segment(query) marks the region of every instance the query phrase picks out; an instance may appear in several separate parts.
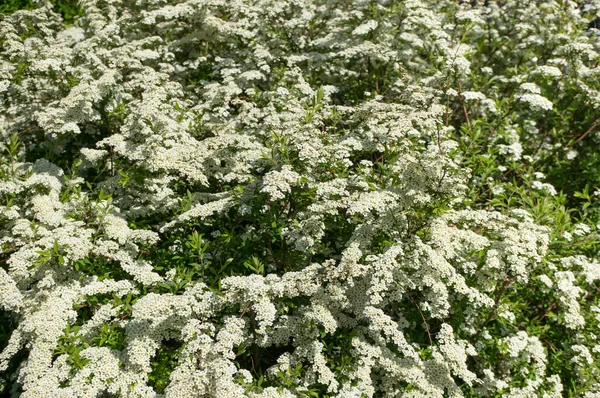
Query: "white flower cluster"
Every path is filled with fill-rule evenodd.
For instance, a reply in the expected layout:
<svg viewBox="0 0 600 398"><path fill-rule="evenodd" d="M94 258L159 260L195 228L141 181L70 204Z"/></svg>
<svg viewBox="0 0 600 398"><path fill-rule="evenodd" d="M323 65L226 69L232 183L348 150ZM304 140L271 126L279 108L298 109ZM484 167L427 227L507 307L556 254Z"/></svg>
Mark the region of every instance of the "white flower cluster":
<svg viewBox="0 0 600 398"><path fill-rule="evenodd" d="M432 397L460 396L560 397L566 387L549 362L548 346L568 354L580 387L597 377L599 311L593 295L600 276L600 264L591 252L555 255L554 245L597 239L585 219L570 228L557 227L538 195L534 214L514 206L479 208L472 181L494 181L489 175L469 177L474 166L463 158L482 131L505 167L489 154L476 157L507 181L509 162L537 165L527 140L540 140L541 151L557 151L575 163L584 157L549 143L544 121L564 91L575 90L581 103L599 104L598 43L580 33L583 19L575 3L550 0L470 2L419 0L394 1L154 0L82 0L78 6L82 14L70 28L63 25L49 0L43 0L35 10L16 12L0 19L0 136L5 144L0 155L0 320L9 319L10 334L0 352L0 389L9 371L13 397L303 397ZM559 198L559 189L532 170L522 189ZM557 349L543 337L547 323L566 330L564 345ZM508 109L507 121L495 125L474 121L482 115L502 115ZM487 62L496 56L511 67L503 76ZM524 313L540 312L531 328L524 329ZM491 193L511 195L505 185L495 185ZM531 302L512 303L525 291ZM465 119L459 130L456 114ZM505 45L497 38L510 34Z"/></svg>
<svg viewBox="0 0 600 398"><path fill-rule="evenodd" d="M263 187L261 191L269 194L272 201L283 199L285 195L291 192L291 187L297 183L300 175L296 172L288 165L283 166L281 171L271 171L265 174L263 178Z"/></svg>

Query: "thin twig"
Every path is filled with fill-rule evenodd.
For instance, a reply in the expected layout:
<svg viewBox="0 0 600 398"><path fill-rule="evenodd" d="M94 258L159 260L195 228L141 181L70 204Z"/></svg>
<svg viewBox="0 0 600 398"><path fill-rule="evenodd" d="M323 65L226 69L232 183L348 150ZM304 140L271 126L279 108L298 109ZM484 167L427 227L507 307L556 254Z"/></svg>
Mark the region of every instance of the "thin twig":
<svg viewBox="0 0 600 398"><path fill-rule="evenodd" d="M424 315L419 306L412 297L413 296L409 296L410 301L411 300L418 310L425 326L428 337L429 338L430 346L433 347L433 343L428 324L424 316Z"/></svg>
<svg viewBox="0 0 600 398"><path fill-rule="evenodd" d="M499 305L501 299L506 290L517 278L509 278L504 280L502 286L500 290L497 294L494 305L492 311L484 323L476 332L473 337L477 336L495 317L495 313Z"/></svg>
<svg viewBox="0 0 600 398"><path fill-rule="evenodd" d="M472 127L471 125L469 116L464 99L462 92L462 84L463 83L459 82L459 100L461 103L466 120L470 133L472 133Z"/></svg>
<svg viewBox="0 0 600 398"><path fill-rule="evenodd" d="M600 124L600 118L594 122L588 130L577 139L577 142L579 142L592 132L592 130Z"/></svg>
<svg viewBox="0 0 600 398"><path fill-rule="evenodd" d="M240 317L241 319L250 308L249 306L245 308L244 309L240 315L239 319Z"/></svg>
<svg viewBox="0 0 600 398"><path fill-rule="evenodd" d="M555 301L551 303L551 305L547 308L546 308L544 312L538 321L542 321L555 306L556 308L557 302Z"/></svg>
<svg viewBox="0 0 600 398"><path fill-rule="evenodd" d="M445 122L445 126L448 127L449 125L449 99L450 101L448 94L447 96L446 105L445 114L446 118Z"/></svg>

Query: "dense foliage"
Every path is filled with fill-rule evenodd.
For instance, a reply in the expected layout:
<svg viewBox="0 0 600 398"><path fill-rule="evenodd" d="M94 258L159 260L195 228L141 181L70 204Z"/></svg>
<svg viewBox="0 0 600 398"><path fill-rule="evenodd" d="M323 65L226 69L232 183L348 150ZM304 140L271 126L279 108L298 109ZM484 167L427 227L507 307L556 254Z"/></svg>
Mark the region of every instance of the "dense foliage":
<svg viewBox="0 0 600 398"><path fill-rule="evenodd" d="M545 397L600 397L600 29L600 1L532 0L122 0L41 1L9 0L0 9L0 131L2 142L0 177L0 395L19 397Z"/></svg>

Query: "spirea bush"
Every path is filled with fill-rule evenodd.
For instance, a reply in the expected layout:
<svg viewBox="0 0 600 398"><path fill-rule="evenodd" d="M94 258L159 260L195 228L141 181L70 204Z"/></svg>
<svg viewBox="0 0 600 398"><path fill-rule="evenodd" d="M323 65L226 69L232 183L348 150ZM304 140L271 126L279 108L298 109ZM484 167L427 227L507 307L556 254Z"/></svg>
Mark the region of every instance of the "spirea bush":
<svg viewBox="0 0 600 398"><path fill-rule="evenodd" d="M600 397L600 1L552 0L84 0L72 2L16 1L5 3L0 20L0 135L3 142L0 174L0 395L25 398L58 397L411 397Z"/></svg>

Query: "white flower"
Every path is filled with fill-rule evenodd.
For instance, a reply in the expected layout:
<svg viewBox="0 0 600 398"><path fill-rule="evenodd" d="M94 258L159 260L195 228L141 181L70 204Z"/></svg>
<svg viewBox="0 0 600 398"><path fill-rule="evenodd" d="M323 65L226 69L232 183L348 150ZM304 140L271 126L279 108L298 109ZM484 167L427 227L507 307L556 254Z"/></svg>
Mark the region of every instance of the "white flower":
<svg viewBox="0 0 600 398"><path fill-rule="evenodd" d="M554 66L544 65L538 67L537 71L543 75L546 76L554 78L554 77L558 77L562 76L562 73L560 69Z"/></svg>
<svg viewBox="0 0 600 398"><path fill-rule="evenodd" d="M486 98L484 94L480 92L468 91L464 91L466 92L462 92L462 95L466 101L481 100L485 99Z"/></svg>
<svg viewBox="0 0 600 398"><path fill-rule="evenodd" d="M532 83L523 83L522 85L521 83L520 89L523 91L534 94L539 94L541 93L541 89L536 84Z"/></svg>
<svg viewBox="0 0 600 398"><path fill-rule="evenodd" d="M470 395L557 398L574 392L546 369L545 339L516 310L526 302L536 311L547 309L554 299L560 308L552 321L567 329L554 354L573 360L573 383L590 396L588 364L599 351L594 283L600 280L599 257L576 246L549 246L560 231L552 220L537 225L538 213L526 200L486 209L487 195L513 191L513 179L502 161L538 165L549 152L574 162L580 155L548 131L542 112L575 104L590 114L600 106L596 90L598 49L573 1L561 7L473 2L450 7L436 2L359 0L348 2L190 0L105 1L85 0L81 5L82 17L70 28L46 7L5 14L0 22L0 91L1 95L0 230L0 308L10 320L0 355L0 371L22 397L217 397L292 398L316 386L339 398L402 396L408 398ZM533 201L557 193L538 171L523 175ZM559 240L592 238L590 225L578 220ZM160 393L153 370L166 357L173 366ZM194 230L211 240L202 256L186 244ZM460 100L467 102L472 134L464 123ZM500 44L491 53L480 43L487 37ZM508 116L490 118L513 99ZM22 143L9 155L13 132ZM257 258L263 266L253 270L243 265ZM488 154L475 138L482 128ZM491 166L488 174L477 174L478 166ZM491 312L502 322L485 323ZM268 387L252 389L262 379Z"/></svg>
<svg viewBox="0 0 600 398"><path fill-rule="evenodd" d="M552 281L548 276L544 274L545 275L540 275L538 279L545 285L549 288L550 288L553 286L553 282Z"/></svg>
<svg viewBox="0 0 600 398"><path fill-rule="evenodd" d="M293 170L290 165L284 165L280 171L272 171L266 174L263 179L263 186L261 191L269 194L271 200L283 199L286 193L291 193L291 187L294 186L301 176Z"/></svg>
<svg viewBox="0 0 600 398"><path fill-rule="evenodd" d="M552 110L553 106L552 102L542 96L538 94L523 94L518 96L519 101L527 103L533 110Z"/></svg>
<svg viewBox="0 0 600 398"><path fill-rule="evenodd" d="M578 151L574 149L569 149L571 150L568 150L565 156L567 160L571 160L575 159L578 155L579 153Z"/></svg>
<svg viewBox="0 0 600 398"><path fill-rule="evenodd" d="M590 233L591 231L591 227L586 224L580 223L579 223L574 226L573 234L577 236L584 236Z"/></svg>
<svg viewBox="0 0 600 398"><path fill-rule="evenodd" d="M352 36L353 35L359 36L364 35L374 30L378 27L378 22L374 20L370 20L355 28L352 32Z"/></svg>
<svg viewBox="0 0 600 398"><path fill-rule="evenodd" d="M582 345L572 345L571 349L576 355L570 360L580 366L584 366L584 365L594 363L593 358L588 348Z"/></svg>
<svg viewBox="0 0 600 398"><path fill-rule="evenodd" d="M521 143L517 142L515 142L509 145L498 145L499 151L499 153L503 155L507 155L508 160L520 160L522 156L523 150Z"/></svg>
<svg viewBox="0 0 600 398"><path fill-rule="evenodd" d="M499 185L496 185L491 188L492 193L495 195L499 195L505 192L505 188Z"/></svg>
<svg viewBox="0 0 600 398"><path fill-rule="evenodd" d="M544 191L553 196L557 193L553 185L552 185L548 183L543 183L537 180L532 183L532 188L536 190L540 190Z"/></svg>

